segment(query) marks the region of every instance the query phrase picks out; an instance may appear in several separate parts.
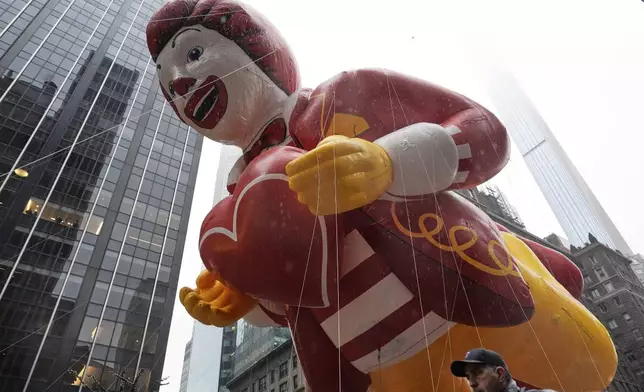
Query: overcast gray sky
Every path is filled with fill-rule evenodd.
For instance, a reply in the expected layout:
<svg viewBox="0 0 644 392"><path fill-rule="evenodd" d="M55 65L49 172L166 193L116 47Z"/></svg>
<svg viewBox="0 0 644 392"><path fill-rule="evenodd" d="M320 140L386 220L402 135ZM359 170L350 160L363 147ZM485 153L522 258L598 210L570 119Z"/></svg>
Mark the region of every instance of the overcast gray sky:
<svg viewBox="0 0 644 392"><path fill-rule="evenodd" d="M538 2L523 0L399 0L385 4L361 0L300 1L296 0L248 1L263 13L283 32L298 59L304 87L313 87L342 70L364 67L384 67L425 79L460 92L485 105L490 103L475 74L481 59L474 53L487 52L490 59L500 57L515 74L603 206L634 251L644 253L644 210L641 206L644 177L644 127L640 114L644 108L644 2L636 0L542 0ZM511 163L492 182L497 183L518 211L530 231L541 236L554 232L564 234L518 154L514 154ZM212 206L219 145L206 140L202 153L179 284L192 286L201 266L197 246L200 224ZM193 323L177 300L163 372L172 382L163 392L179 391L184 345L190 338Z"/></svg>

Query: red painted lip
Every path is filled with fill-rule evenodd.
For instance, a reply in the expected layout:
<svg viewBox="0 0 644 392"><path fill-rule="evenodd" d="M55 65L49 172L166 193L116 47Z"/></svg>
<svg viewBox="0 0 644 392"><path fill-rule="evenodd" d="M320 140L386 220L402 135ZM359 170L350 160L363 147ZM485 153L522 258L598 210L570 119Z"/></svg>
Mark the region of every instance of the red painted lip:
<svg viewBox="0 0 644 392"><path fill-rule="evenodd" d="M185 115L195 124L200 128L209 129L213 129L222 118L227 108L228 97L226 88L222 80L212 74L199 86L187 103L184 109Z"/></svg>

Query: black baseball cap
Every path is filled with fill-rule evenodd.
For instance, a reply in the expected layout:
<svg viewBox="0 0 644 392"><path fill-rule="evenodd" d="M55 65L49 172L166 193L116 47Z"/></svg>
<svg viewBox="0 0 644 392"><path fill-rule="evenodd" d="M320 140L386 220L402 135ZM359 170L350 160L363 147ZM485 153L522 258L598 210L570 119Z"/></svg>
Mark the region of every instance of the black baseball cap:
<svg viewBox="0 0 644 392"><path fill-rule="evenodd" d="M501 356L497 353L493 351L480 348L471 350L467 353L464 360L454 361L451 365L451 371L454 376L459 377L466 377L465 368L467 364L476 364L496 366L504 368L505 370L509 372L505 363Z"/></svg>

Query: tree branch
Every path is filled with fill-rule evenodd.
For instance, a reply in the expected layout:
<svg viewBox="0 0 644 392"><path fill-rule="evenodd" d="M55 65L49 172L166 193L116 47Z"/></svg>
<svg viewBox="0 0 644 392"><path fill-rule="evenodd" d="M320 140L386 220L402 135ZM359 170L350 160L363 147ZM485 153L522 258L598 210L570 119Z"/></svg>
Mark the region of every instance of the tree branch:
<svg viewBox="0 0 644 392"><path fill-rule="evenodd" d="M139 373L136 376L132 384L131 392L136 392L136 387L140 378L142 375L144 371L144 369L140 369Z"/></svg>
<svg viewBox="0 0 644 392"><path fill-rule="evenodd" d="M112 369L107 369L109 373L110 373L116 377L123 382L129 385L131 384L131 381L128 379L124 377L124 372L120 375L111 370Z"/></svg>
<svg viewBox="0 0 644 392"><path fill-rule="evenodd" d="M99 388L100 392L107 392L107 390L98 382L94 376L95 375L90 375L91 379L94 381L95 385ZM92 391L94 391L93 388Z"/></svg>
<svg viewBox="0 0 644 392"><path fill-rule="evenodd" d="M89 391L95 392L94 388L90 386L83 381L83 377L81 376L76 372L70 369L69 374L73 375L76 379L78 379L81 384L89 389L91 390ZM93 376L92 377L93 379Z"/></svg>

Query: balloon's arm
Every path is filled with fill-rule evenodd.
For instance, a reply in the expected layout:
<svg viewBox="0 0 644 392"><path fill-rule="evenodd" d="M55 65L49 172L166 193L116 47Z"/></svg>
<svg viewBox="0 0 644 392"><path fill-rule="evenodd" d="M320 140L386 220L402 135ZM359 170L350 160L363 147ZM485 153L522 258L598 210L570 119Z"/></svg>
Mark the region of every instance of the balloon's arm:
<svg viewBox="0 0 644 392"><path fill-rule="evenodd" d="M341 73L323 83L314 90L302 92L292 97L285 112L289 125L289 131L295 142L308 150L315 148L322 139L332 135L341 135L366 139L379 145L387 151L393 163L393 182L383 197L389 200L412 199L444 190L473 187L490 179L502 169L509 159L510 145L507 131L495 116L477 103L457 93L425 81L390 71L365 69Z"/></svg>
<svg viewBox="0 0 644 392"><path fill-rule="evenodd" d="M303 151L294 147L283 146L269 149L251 161L241 175L232 195L219 202L204 219L200 232L199 250L202 260L209 270L218 272L228 286L262 301L270 301L278 304L315 307L328 306L331 296L335 291L336 280L332 268L338 264L343 254L333 251L344 242L342 237L336 239L336 233L342 233L342 223L331 217L314 217L307 207L299 203L297 195L290 189L285 169L287 164L302 155ZM301 283L302 277L306 277L306 284L303 288Z"/></svg>
<svg viewBox="0 0 644 392"><path fill-rule="evenodd" d="M197 277L195 290L184 286L180 291L180 301L191 316L198 321L206 325L211 325L221 327L232 325L253 309L258 304L256 300L234 289L227 286L218 279L217 275L212 273L207 270L203 270Z"/></svg>

